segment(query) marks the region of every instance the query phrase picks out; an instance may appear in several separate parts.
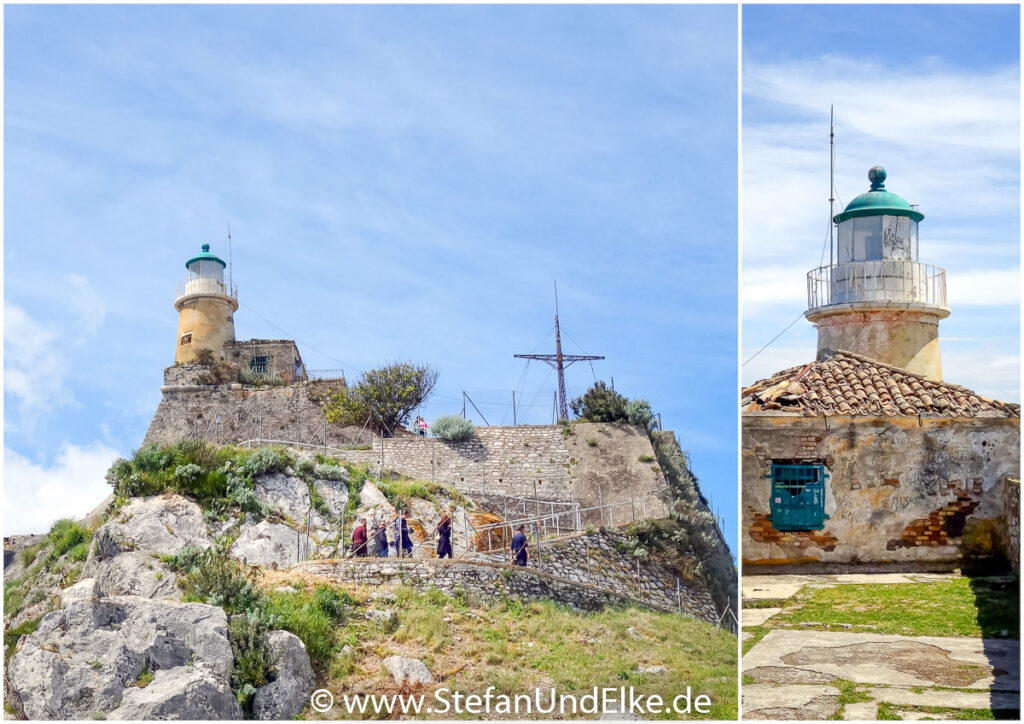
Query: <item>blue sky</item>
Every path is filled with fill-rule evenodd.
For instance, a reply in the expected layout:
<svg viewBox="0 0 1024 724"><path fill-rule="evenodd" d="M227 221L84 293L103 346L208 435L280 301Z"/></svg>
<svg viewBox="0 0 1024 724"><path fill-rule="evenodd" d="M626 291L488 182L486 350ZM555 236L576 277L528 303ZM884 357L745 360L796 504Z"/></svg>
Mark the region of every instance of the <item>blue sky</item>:
<svg viewBox="0 0 1024 724"><path fill-rule="evenodd" d="M441 370L438 393L423 412L428 419L461 409L461 390L470 392L492 424L512 422L507 403L518 384L522 421L548 422L554 382L546 367L514 360L512 354L553 350L553 279L558 279L566 351L607 355L593 370L627 396L646 397L691 452L696 472L735 541L736 479L736 9L730 6L642 7L8 6L5 10L5 504L5 533L40 529L60 514L82 514L108 491L101 477L112 457L137 448L158 402L162 369L172 362L177 320L171 301L185 261L206 241L223 255L228 223L234 239L233 270L242 305L235 318L238 338L295 337L310 369L344 367L349 376L395 358L429 362ZM595 379L588 365L569 369L570 394L581 393Z"/></svg>
<svg viewBox="0 0 1024 724"><path fill-rule="evenodd" d="M916 5L752 6L743 8L743 179L742 238L743 361L747 360L806 309L806 272L828 262L826 236L828 228L829 104L835 103L837 196L844 204L868 189L867 170L878 163L888 170L887 188L918 205L925 217L920 226L920 262L946 267L950 317L940 323L944 379L1006 401L1019 401L1020 176L1019 6ZM800 318L782 337L742 368L744 384L814 358L817 335L809 322Z"/></svg>

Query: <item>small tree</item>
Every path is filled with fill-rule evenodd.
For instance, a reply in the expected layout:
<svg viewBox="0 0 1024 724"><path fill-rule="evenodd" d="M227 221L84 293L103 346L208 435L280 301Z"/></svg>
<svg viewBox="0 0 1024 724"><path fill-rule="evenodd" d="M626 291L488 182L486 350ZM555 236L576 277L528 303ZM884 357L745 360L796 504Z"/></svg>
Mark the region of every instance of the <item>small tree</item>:
<svg viewBox="0 0 1024 724"><path fill-rule="evenodd" d="M387 364L380 368L367 371L355 386L332 395L324 407L328 421L361 426L369 418L371 426L390 437L397 426L407 424L412 412L428 399L438 379L438 371L426 365L401 362Z"/></svg>
<svg viewBox="0 0 1024 724"><path fill-rule="evenodd" d="M580 419L589 422L613 422L627 419L626 407L627 399L622 395L609 388L604 381L597 381L583 396L573 399L570 404L573 412Z"/></svg>

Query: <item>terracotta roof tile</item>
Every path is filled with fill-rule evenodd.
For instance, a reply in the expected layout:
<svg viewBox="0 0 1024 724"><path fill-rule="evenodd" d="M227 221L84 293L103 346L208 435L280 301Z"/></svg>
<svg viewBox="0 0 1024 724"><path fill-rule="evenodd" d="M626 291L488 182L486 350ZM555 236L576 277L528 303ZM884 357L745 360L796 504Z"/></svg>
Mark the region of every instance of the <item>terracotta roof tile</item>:
<svg viewBox="0 0 1024 724"><path fill-rule="evenodd" d="M839 414L871 416L992 417L1019 418L1021 406L987 399L970 390L957 385L929 380L920 375L851 352L838 351L810 364L784 370L767 379L756 382L742 391L742 411L778 410L812 416Z"/></svg>

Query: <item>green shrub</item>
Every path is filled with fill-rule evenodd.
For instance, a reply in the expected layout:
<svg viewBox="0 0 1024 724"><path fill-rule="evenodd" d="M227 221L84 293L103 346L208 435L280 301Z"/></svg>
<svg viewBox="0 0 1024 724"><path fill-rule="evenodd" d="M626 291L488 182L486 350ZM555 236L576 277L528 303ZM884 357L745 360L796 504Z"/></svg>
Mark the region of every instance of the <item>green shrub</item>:
<svg viewBox="0 0 1024 724"><path fill-rule="evenodd" d="M338 649L337 630L343 618L343 609L347 596L343 598L325 586L318 586L313 594L274 592L269 594L267 611L275 626L293 633L303 641L312 660L319 664L327 664Z"/></svg>
<svg viewBox="0 0 1024 724"><path fill-rule="evenodd" d="M645 454L638 457L639 462L644 463L651 463L655 461L655 457Z"/></svg>
<svg viewBox="0 0 1024 724"><path fill-rule="evenodd" d="M44 543L40 542L26 547L19 552L19 559L23 567L27 569L35 560Z"/></svg>
<svg viewBox="0 0 1024 724"><path fill-rule="evenodd" d="M178 572L187 573L200 565L203 561L206 550L200 547L190 545L182 548L174 554L161 557L161 561L168 565L173 571Z"/></svg>
<svg viewBox="0 0 1024 724"><path fill-rule="evenodd" d="M257 688L268 682L268 675L273 663L273 658L268 645L267 636L270 624L258 609L230 617L228 628L228 636L234 656L235 666L232 675L232 685L239 702L246 711L250 710L251 699Z"/></svg>
<svg viewBox="0 0 1024 724"><path fill-rule="evenodd" d="M347 476L345 469L337 465L325 463L317 463L313 468L313 474L317 479L337 481L345 480Z"/></svg>
<svg viewBox="0 0 1024 724"><path fill-rule="evenodd" d="M215 551L212 547L199 555L182 582L185 600L206 603L222 607L229 614L242 613L259 607L261 596L254 584L255 573L247 573L240 562L229 558L224 552Z"/></svg>
<svg viewBox="0 0 1024 724"><path fill-rule="evenodd" d="M459 441L471 439L475 434L475 428L473 424L470 420L464 418L459 415L450 414L438 417L431 425L431 431L433 435L442 439L450 441Z"/></svg>
<svg viewBox="0 0 1024 724"><path fill-rule="evenodd" d="M571 407L574 414L582 420L590 422L612 422L626 420L626 398L610 388L602 381L598 381L581 396L571 401Z"/></svg>
<svg viewBox="0 0 1024 724"><path fill-rule="evenodd" d="M325 406L326 417L329 422L362 425L368 421L371 427L393 437L396 427L407 423L413 411L428 398L438 378L438 371L426 365L403 362L397 362L364 372L359 382L332 395Z"/></svg>
<svg viewBox="0 0 1024 724"><path fill-rule="evenodd" d="M91 530L71 519L61 519L54 523L48 535L52 547L49 557L53 559L59 558L69 551L84 544L86 554L93 535ZM75 560L85 560L81 558Z"/></svg>
<svg viewBox="0 0 1024 724"><path fill-rule="evenodd" d="M640 426L646 430L651 429L654 419L653 413L650 405L648 401L643 399L633 399L626 402L624 410L627 420L632 424Z"/></svg>
<svg viewBox="0 0 1024 724"><path fill-rule="evenodd" d="M277 472L283 470L288 463L285 457L273 449L261 448L246 459L241 468L243 473L251 477L256 477L268 473Z"/></svg>

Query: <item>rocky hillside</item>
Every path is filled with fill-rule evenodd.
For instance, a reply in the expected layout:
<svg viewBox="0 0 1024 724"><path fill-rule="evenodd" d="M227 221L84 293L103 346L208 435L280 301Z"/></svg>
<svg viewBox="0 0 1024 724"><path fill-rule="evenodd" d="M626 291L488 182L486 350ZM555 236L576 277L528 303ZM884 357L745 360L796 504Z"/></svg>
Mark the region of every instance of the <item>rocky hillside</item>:
<svg viewBox="0 0 1024 724"><path fill-rule="evenodd" d="M268 449L254 451L189 442L141 449L131 460L117 460L107 475L115 493L107 505L83 522L59 521L46 536L25 536L5 541L5 708L18 718L289 718L308 710L309 694L316 685L357 690L379 680L386 654L416 654L436 680L464 681L457 673L467 668L508 674L510 661L498 661L491 624L503 620L506 651L520 651L516 624L506 613L528 610L535 624L589 632L587 646L624 648L619 624L650 616L649 645L662 640L666 661L674 656L667 643L684 620L689 638L706 641L722 655L709 664L705 687L727 711L735 711L735 692L719 681L718 667L735 666L733 644L731 665L722 633L672 613L605 612L619 623L596 624L588 615L548 604L535 608L499 594L490 597L428 590L333 583L290 569L299 561L338 557L357 517L391 522L399 508L411 509L413 540L426 543L443 510L452 513L456 557L480 546L472 531L496 519L453 488L394 476L370 479L365 466L344 465L319 455ZM558 655L530 663L538 651L518 653L519 682L530 684ZM422 649L415 642L459 650L462 664ZM676 676L691 676L698 657L675 665ZM430 545L416 545L414 557L432 558ZM641 675L628 666L612 677ZM671 676L656 680L678 684ZM582 686L583 679L563 682Z"/></svg>

